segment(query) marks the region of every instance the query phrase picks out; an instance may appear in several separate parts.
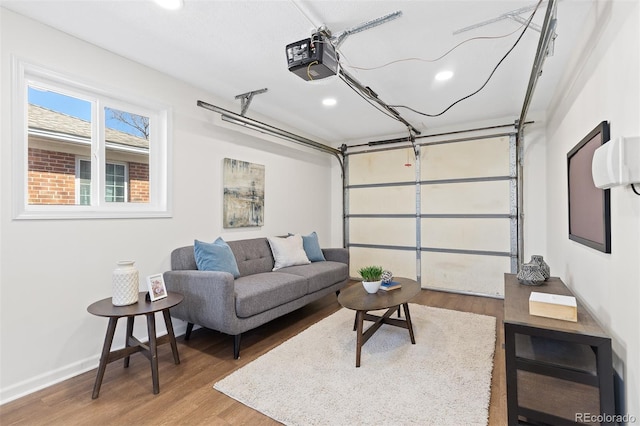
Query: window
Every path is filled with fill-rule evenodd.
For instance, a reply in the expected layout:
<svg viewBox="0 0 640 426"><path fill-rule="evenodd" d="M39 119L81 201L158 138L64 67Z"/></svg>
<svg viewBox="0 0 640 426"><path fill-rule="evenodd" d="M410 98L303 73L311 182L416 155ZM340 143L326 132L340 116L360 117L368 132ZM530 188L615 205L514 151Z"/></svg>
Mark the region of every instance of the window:
<svg viewBox="0 0 640 426"><path fill-rule="evenodd" d="M14 217L19 219L28 218L89 218L169 216L168 169L169 109L163 106L114 95L117 90L95 87L16 60L13 68L18 76L15 102L15 178L23 185L15 185Z"/></svg>

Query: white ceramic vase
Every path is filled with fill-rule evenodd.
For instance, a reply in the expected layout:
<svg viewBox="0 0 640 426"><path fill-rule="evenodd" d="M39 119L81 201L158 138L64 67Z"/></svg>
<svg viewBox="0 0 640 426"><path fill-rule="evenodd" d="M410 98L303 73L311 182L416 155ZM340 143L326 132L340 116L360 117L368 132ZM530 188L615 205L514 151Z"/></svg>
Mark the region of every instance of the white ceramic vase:
<svg viewBox="0 0 640 426"><path fill-rule="evenodd" d="M135 261L119 261L117 264L117 268L113 271L112 278L112 304L116 306L123 306L137 303L139 290L139 276L138 271L134 266Z"/></svg>

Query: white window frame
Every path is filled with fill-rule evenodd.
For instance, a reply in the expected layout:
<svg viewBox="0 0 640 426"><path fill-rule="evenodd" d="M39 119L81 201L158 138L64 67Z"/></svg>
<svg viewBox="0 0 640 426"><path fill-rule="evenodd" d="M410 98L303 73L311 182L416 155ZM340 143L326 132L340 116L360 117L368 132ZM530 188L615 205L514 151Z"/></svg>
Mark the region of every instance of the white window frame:
<svg viewBox="0 0 640 426"><path fill-rule="evenodd" d="M12 111L13 139L13 219L69 219L171 217L170 169L171 135L171 109L167 106L154 101L123 95L121 90L100 86L35 65L26 62L14 57L12 61L13 87ZM48 88L88 101L92 103L91 173L92 177L91 205L34 205L28 203L28 86ZM149 203L106 202L104 196L105 168L106 160L104 114L104 107L113 108L148 117L150 122L149 177Z"/></svg>

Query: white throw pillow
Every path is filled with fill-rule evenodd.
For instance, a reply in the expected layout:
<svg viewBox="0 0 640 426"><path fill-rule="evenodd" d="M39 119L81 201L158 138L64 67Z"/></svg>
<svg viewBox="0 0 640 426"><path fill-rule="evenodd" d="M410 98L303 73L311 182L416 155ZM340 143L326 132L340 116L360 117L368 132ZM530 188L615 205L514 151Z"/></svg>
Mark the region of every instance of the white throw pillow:
<svg viewBox="0 0 640 426"><path fill-rule="evenodd" d="M307 264L311 263L306 254L303 247L303 241L301 235L297 234L284 238L279 237L267 238L270 245L275 262L273 271L286 267L291 266Z"/></svg>

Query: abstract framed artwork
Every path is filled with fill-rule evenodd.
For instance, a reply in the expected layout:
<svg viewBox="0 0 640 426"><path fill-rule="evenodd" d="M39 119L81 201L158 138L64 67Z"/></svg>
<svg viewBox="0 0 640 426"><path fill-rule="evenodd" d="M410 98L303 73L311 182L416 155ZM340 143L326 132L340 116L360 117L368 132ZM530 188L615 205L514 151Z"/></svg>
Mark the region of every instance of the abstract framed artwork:
<svg viewBox="0 0 640 426"><path fill-rule="evenodd" d="M223 183L224 187L223 202L223 228L255 227L264 226L264 201L265 179L265 166L257 164L233 159L225 158L223 166Z"/></svg>

